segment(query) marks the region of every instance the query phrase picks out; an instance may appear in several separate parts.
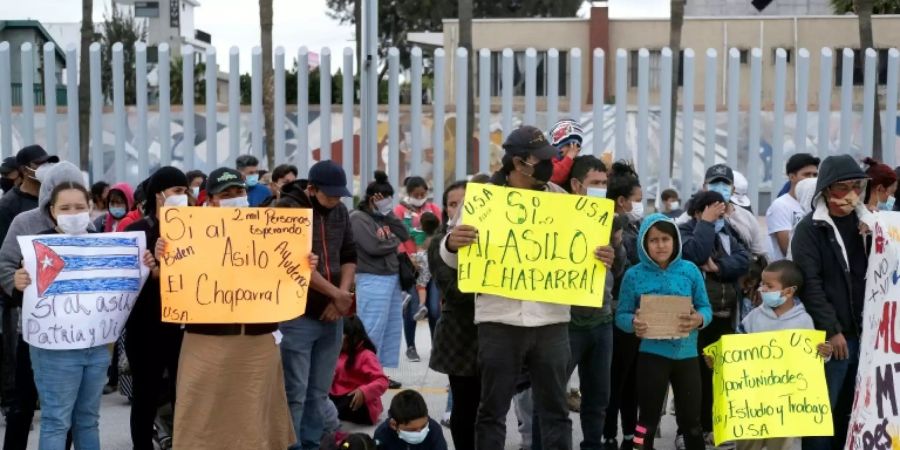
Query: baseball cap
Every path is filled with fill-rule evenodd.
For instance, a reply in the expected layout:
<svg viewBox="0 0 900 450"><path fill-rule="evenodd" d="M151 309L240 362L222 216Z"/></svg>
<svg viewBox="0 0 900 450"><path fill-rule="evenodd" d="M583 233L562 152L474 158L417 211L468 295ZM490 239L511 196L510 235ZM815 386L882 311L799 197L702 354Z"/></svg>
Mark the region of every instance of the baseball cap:
<svg viewBox="0 0 900 450"><path fill-rule="evenodd" d="M706 184L716 181L727 181L729 185L734 185L735 177L731 168L724 164L717 164L712 166L706 171L705 180Z"/></svg>
<svg viewBox="0 0 900 450"><path fill-rule="evenodd" d="M512 131L505 141L502 146L507 154L515 156L523 156L532 155L541 160L548 160L553 158L557 153L557 149L550 144L541 130L532 126L524 126Z"/></svg>
<svg viewBox="0 0 900 450"><path fill-rule="evenodd" d="M234 169L225 167L221 167L211 172L207 180L206 189L209 195L214 195L222 192L231 187L236 187L247 188L241 173Z"/></svg>
<svg viewBox="0 0 900 450"><path fill-rule="evenodd" d="M750 199L747 194L748 188L748 180L738 171L733 171L734 179L734 192L730 198L730 202L742 207L750 207L751 205Z"/></svg>
<svg viewBox="0 0 900 450"><path fill-rule="evenodd" d="M58 156L48 154L41 145L33 144L20 149L16 156L16 162L18 166L23 166L31 164L58 163L60 160Z"/></svg>
<svg viewBox="0 0 900 450"><path fill-rule="evenodd" d="M324 160L316 163L310 169L308 178L308 182L320 190L326 195L330 197L351 197L352 195L346 186L347 182L346 175L342 167L331 160Z"/></svg>
<svg viewBox="0 0 900 450"><path fill-rule="evenodd" d="M0 174L4 175L13 172L17 170L18 166L16 162L16 158L12 156L5 158L0 166Z"/></svg>
<svg viewBox="0 0 900 450"><path fill-rule="evenodd" d="M563 119L558 122L551 128L550 135L550 144L558 148L562 147L573 141L577 141L579 144L583 143L583 131L580 125L572 119Z"/></svg>

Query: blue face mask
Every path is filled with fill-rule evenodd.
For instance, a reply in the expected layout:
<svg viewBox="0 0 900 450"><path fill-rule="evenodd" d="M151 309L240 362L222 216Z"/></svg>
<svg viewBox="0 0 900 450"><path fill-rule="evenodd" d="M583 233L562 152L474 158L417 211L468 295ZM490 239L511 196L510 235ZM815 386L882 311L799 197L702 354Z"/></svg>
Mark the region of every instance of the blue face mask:
<svg viewBox="0 0 900 450"><path fill-rule="evenodd" d="M774 309L782 305L786 302L786 298L782 295L781 291L760 291L762 302L765 306Z"/></svg>
<svg viewBox="0 0 900 450"><path fill-rule="evenodd" d="M708 185L708 190L714 192L721 194L727 204L730 201L732 193L732 186L726 183L722 182L716 182Z"/></svg>
<svg viewBox="0 0 900 450"><path fill-rule="evenodd" d="M714 224L715 230L718 233L722 231L725 225L725 219L723 218L718 218Z"/></svg>
<svg viewBox="0 0 900 450"><path fill-rule="evenodd" d="M586 195L591 197L600 198L606 198L607 190L608 189L604 188L589 187L587 190Z"/></svg>
<svg viewBox="0 0 900 450"><path fill-rule="evenodd" d="M412 445L416 445L422 443L427 437L429 433L429 428L427 424L424 428L416 432L410 431L398 430L398 437L405 442Z"/></svg>
<svg viewBox="0 0 900 450"><path fill-rule="evenodd" d="M112 217L117 220L121 219L125 216L127 212L125 207L110 207L109 212Z"/></svg>
<svg viewBox="0 0 900 450"><path fill-rule="evenodd" d="M259 175L257 174L252 174L254 175L250 175L246 176L246 181L245 179L246 184L248 187L252 187L257 185L259 181Z"/></svg>
<svg viewBox="0 0 900 450"><path fill-rule="evenodd" d="M881 211L892 211L894 207L895 203L895 197L893 196L889 196L887 200L887 201L878 203L877 208Z"/></svg>

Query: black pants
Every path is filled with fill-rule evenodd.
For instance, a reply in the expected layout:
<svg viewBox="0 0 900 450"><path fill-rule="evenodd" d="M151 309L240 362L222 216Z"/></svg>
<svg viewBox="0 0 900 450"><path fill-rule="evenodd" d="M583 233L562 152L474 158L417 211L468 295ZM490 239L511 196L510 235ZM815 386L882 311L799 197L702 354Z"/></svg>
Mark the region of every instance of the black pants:
<svg viewBox="0 0 900 450"><path fill-rule="evenodd" d="M700 421L700 378L698 358L693 358L682 360L674 360L648 353L641 353L638 357L638 371L641 375L638 381L640 417L636 428L635 439L636 448L642 443L644 450L652 449L655 433L660 420L661 410L670 382L673 389L677 414L676 419L679 429L685 430L684 439L687 450L705 450L705 446Z"/></svg>
<svg viewBox="0 0 900 450"><path fill-rule="evenodd" d="M636 384L638 352L640 341L634 334L626 333L615 327L613 333L613 355L611 369L611 394L606 413L604 431L604 440L615 440L618 433L619 416L621 415L623 437L633 435L637 419L637 388Z"/></svg>
<svg viewBox="0 0 900 450"><path fill-rule="evenodd" d="M480 323L478 327L478 362L481 375L481 396L476 427L476 450L493 450L504 448L506 435L506 419L510 404L516 392L515 380L522 371L523 366L527 366L531 378L535 407L538 412L542 434L542 445L544 450L571 450L571 424L565 393L567 381L567 369L571 356L569 344L567 323L535 327L523 327L492 323Z"/></svg>
<svg viewBox="0 0 900 450"><path fill-rule="evenodd" d="M367 405L364 402L358 409L354 410L350 407L353 395L335 396L329 395L329 397L334 404L337 410L339 419L345 421L357 424L366 425L373 425Z"/></svg>
<svg viewBox="0 0 900 450"><path fill-rule="evenodd" d="M14 385L7 415L6 432L3 450L26 450L30 429L34 415L35 408L38 397L31 364L28 344L19 335L15 353L16 357Z"/></svg>
<svg viewBox="0 0 900 450"><path fill-rule="evenodd" d="M14 400L15 392L16 356L17 340L18 316L16 309L7 303L2 306L2 328L4 331L2 339L2 346L3 350L2 361L2 367L0 367L0 394L2 394L2 407L9 408ZM0 301L4 301L5 294L0 291Z"/></svg>
<svg viewBox="0 0 900 450"><path fill-rule="evenodd" d="M700 357L698 363L702 385L701 423L704 432L712 432L713 428L713 386L712 378L713 372ZM714 317L707 327L699 331L698 342L698 354L702 354L703 349L707 346L717 342L723 335L734 334L733 322L731 318L724 318Z"/></svg>
<svg viewBox="0 0 900 450"><path fill-rule="evenodd" d="M459 376L449 375L450 388L453 398L450 423L451 435L456 449L475 449L475 424L480 400L481 386L480 376Z"/></svg>
<svg viewBox="0 0 900 450"><path fill-rule="evenodd" d="M178 361L183 333L177 325L162 325L152 332L136 329L129 329L126 335L125 348L132 374L133 388L133 396L130 420L132 441L135 450L153 450L154 423L161 398L169 396L174 399ZM163 378L167 371L168 379Z"/></svg>

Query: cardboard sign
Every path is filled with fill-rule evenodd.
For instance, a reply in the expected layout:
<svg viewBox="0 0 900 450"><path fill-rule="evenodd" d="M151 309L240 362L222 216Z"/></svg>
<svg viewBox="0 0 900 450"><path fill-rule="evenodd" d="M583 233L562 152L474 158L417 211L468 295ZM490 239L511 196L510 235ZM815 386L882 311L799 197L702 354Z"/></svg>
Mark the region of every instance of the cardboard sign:
<svg viewBox="0 0 900 450"><path fill-rule="evenodd" d="M679 330L680 321L679 316L683 314L690 314L692 310L692 297L680 296L670 296L642 295L640 300L639 313L640 320L647 322L649 328L643 338L654 339L678 339L688 336L689 332L683 332Z"/></svg>
<svg viewBox="0 0 900 450"><path fill-rule="evenodd" d="M166 322L207 324L280 322L298 317L304 312L310 277L309 256L311 249L312 214L310 209L284 208L244 208L180 207L162 209L160 213L161 236L166 242L166 252L161 261L162 320Z"/></svg>
<svg viewBox="0 0 900 450"><path fill-rule="evenodd" d="M145 234L140 232L87 234L75 236L59 235L19 236L18 240L23 256L23 265L33 282L23 291L22 322L22 335L26 342L39 348L57 350L88 348L115 342L121 334L140 291L149 274L149 270L142 262L142 256L146 247Z"/></svg>
<svg viewBox="0 0 900 450"><path fill-rule="evenodd" d="M900 212L879 212L874 231L874 240L869 258L866 282L866 294L863 312L863 327L860 342L860 358L856 382L856 389L847 440L845 447L852 450L898 448L900 444L900 356L900 323L897 318L898 305L900 301L900 259Z"/></svg>
<svg viewBox="0 0 900 450"><path fill-rule="evenodd" d="M715 444L735 440L750 440L785 437L833 436L833 421L824 371L824 360L818 356L817 345L825 341L825 332L813 330L787 330L774 332L731 335L725 335L717 342L705 348L703 352L714 360L713 389L713 421Z"/></svg>
<svg viewBox="0 0 900 450"><path fill-rule="evenodd" d="M461 223L474 226L479 232L478 240L472 245L459 251L458 282L461 291L494 294L514 299L593 307L602 307L606 270L605 266L593 256L596 247L608 244L611 232L614 204L611 200L541 191L515 189L492 185L472 184L467 188Z"/></svg>

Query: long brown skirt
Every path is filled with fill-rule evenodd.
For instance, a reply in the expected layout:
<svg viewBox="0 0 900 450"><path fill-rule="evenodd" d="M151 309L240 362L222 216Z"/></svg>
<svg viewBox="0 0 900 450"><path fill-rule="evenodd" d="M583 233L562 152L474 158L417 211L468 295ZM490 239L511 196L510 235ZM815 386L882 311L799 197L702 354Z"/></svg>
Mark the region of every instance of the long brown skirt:
<svg viewBox="0 0 900 450"><path fill-rule="evenodd" d="M257 335L215 336L190 333L185 333L180 356L177 381L177 398L174 423L173 450L225 449L246 450L285 450L296 441L286 397L280 352L272 334Z"/></svg>

